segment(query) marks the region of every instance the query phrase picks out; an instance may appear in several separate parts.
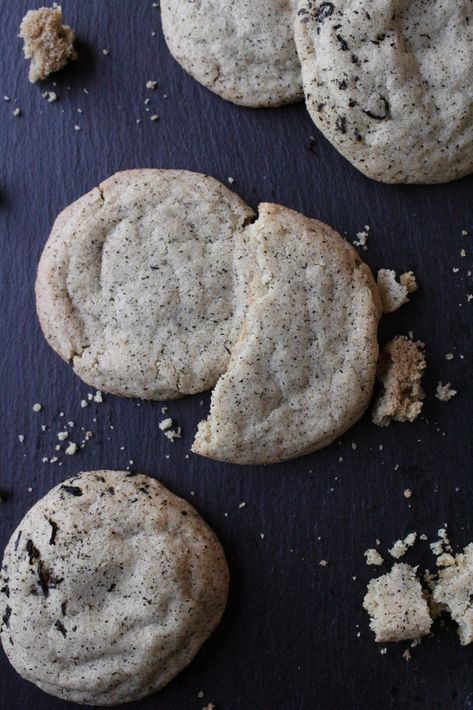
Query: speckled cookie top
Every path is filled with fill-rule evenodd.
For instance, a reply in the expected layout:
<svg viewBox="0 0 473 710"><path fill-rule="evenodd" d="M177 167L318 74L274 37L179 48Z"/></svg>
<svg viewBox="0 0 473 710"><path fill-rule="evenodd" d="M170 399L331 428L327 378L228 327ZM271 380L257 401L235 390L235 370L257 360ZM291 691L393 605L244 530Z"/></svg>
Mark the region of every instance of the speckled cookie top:
<svg viewBox="0 0 473 710"><path fill-rule="evenodd" d="M298 0L198 0L163 0L161 7L163 30L171 54L188 73L205 86L229 101L247 106L276 106L300 100L303 96L299 64L293 34L293 24Z"/></svg>
<svg viewBox="0 0 473 710"><path fill-rule="evenodd" d="M117 471L95 471L81 474L55 487L28 512L14 533L5 551L2 570L2 616L1 639L5 651L18 673L50 694L84 704L111 705L139 698L160 688L186 666L220 620L227 598L228 571L223 551L215 535L190 505L147 476Z"/></svg>
<svg viewBox="0 0 473 710"><path fill-rule="evenodd" d="M252 253L253 275L249 290L248 305L239 336L233 348L227 372L221 377L213 391L209 418L200 424L193 448L195 452L213 458L243 464L272 463L309 453L330 443L357 420L365 409L371 396L377 360L377 326L380 313L379 295L370 270L360 259L353 248L328 226L279 205L260 204L258 220L246 228Z"/></svg>
<svg viewBox="0 0 473 710"><path fill-rule="evenodd" d="M149 399L170 398L203 391L212 386L226 367L229 347L237 317L235 276L233 266L234 240L254 213L241 199L211 177L184 171L162 170L135 170L117 173L64 210L56 220L40 261L36 286L37 309L43 331L50 345L66 360L72 360L75 371L88 384L112 393Z"/></svg>
<svg viewBox="0 0 473 710"><path fill-rule="evenodd" d="M387 182L408 182L433 183L450 181L473 171L473 33L471 0L337 0L333 2L302 0L295 25L295 34L308 110L317 126L341 153L368 177Z"/></svg>

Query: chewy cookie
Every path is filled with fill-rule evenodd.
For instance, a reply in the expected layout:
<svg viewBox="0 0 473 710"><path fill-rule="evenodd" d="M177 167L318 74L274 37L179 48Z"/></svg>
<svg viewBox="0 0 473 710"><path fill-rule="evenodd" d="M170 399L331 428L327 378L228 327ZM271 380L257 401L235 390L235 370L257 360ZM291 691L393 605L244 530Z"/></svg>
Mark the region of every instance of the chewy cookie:
<svg viewBox="0 0 473 710"><path fill-rule="evenodd" d="M3 600L1 639L5 652L18 673L50 694L79 703L95 705L113 705L138 699L161 688L189 663L219 622L226 604L228 585L228 570L223 551L215 535L193 508L154 479L142 475L117 471L96 471L81 474L58 485L32 507L13 534L5 550L2 571L2 592Z"/></svg>
<svg viewBox="0 0 473 710"><path fill-rule="evenodd" d="M459 178L473 171L473 93L471 79L473 68L473 29L470 0L388 0L381 2L370 0L337 0L333 2L302 0L295 25L295 34L308 110L316 125L339 151L366 176L388 183L439 183Z"/></svg>
<svg viewBox="0 0 473 710"><path fill-rule="evenodd" d="M300 70L293 34L293 25L298 0L259 0L255 3L250 0L162 0L161 9L163 31L170 52L180 65L196 80L220 96L234 103L252 107L277 106L297 101L303 98Z"/></svg>
<svg viewBox="0 0 473 710"><path fill-rule="evenodd" d="M142 169L117 173L64 210L57 218L40 260L36 285L37 312L45 336L52 348L64 359L72 362L75 372L89 385L114 394L152 399L167 399L203 391L214 385L225 369L238 318L235 296L238 292L233 266L235 241L254 213L239 197L211 177L184 171Z"/></svg>
<svg viewBox="0 0 473 710"><path fill-rule="evenodd" d="M378 352L377 327L380 314L379 294L370 270L361 260L353 248L328 226L279 205L260 204L258 220L246 228L252 253L253 273L249 288L247 309L238 338L233 347L227 371L219 380L213 392L209 418L200 424L193 448L194 453L225 461L250 464L273 463L312 452L329 444L354 423L366 409L372 393Z"/></svg>

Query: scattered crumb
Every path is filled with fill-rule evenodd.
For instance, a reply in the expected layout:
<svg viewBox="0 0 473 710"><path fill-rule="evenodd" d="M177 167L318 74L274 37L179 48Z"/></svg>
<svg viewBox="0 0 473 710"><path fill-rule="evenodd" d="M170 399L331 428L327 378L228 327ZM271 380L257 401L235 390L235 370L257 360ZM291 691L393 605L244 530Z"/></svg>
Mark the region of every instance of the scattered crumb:
<svg viewBox="0 0 473 710"><path fill-rule="evenodd" d="M404 540L398 539L388 551L394 558L398 559L405 555L409 548L413 546L416 540L417 536L417 532L412 532L407 535Z"/></svg>
<svg viewBox="0 0 473 710"><path fill-rule="evenodd" d="M239 507L240 509L246 507L247 503L244 501L243 501L239 503Z"/></svg>
<svg viewBox="0 0 473 710"><path fill-rule="evenodd" d="M88 406L88 402L86 400L82 399L80 403L81 408L84 408Z"/></svg>
<svg viewBox="0 0 473 710"><path fill-rule="evenodd" d="M39 403L35 403L32 408L35 413L40 412L42 409L42 405Z"/></svg>
<svg viewBox="0 0 473 710"><path fill-rule="evenodd" d="M48 8L44 7L36 10L30 10L24 17L21 23L19 36L24 40L24 54L26 59L31 59L29 71L29 81L33 83L46 77L62 68L70 60L78 58L73 46L75 35L74 31L67 25L62 25L62 11L60 7Z"/></svg>
<svg viewBox="0 0 473 710"><path fill-rule="evenodd" d="M21 115L21 110L18 106L13 112L13 116L16 117L22 116Z"/></svg>
<svg viewBox="0 0 473 710"><path fill-rule="evenodd" d="M58 99L56 92L52 91L46 91L42 93L42 97L44 98L50 103L56 102Z"/></svg>
<svg viewBox="0 0 473 710"><path fill-rule="evenodd" d="M419 537L420 540L425 541L428 539L427 535L424 533L422 533Z"/></svg>
<svg viewBox="0 0 473 710"><path fill-rule="evenodd" d="M215 704L211 703L208 703L206 706L202 707L202 710L215 710L216 707Z"/></svg>
<svg viewBox="0 0 473 710"><path fill-rule="evenodd" d="M377 550L371 548L364 551L364 555L366 558L366 565L379 565L383 564L384 560Z"/></svg>
<svg viewBox="0 0 473 710"><path fill-rule="evenodd" d="M444 402L448 401L454 397L457 393L457 391L451 387L450 383L443 384L440 380L437 385L435 397L439 400Z"/></svg>
<svg viewBox="0 0 473 710"><path fill-rule="evenodd" d="M81 129L81 127L77 124L74 125L74 130L76 131L80 131Z"/></svg>
<svg viewBox="0 0 473 710"><path fill-rule="evenodd" d="M319 561L319 565L323 567L326 567L328 565L328 561L324 559L323 559Z"/></svg>
<svg viewBox="0 0 473 710"><path fill-rule="evenodd" d="M409 650L409 649L404 650L404 651L402 655L404 659L408 662L412 659L412 656Z"/></svg>
<svg viewBox="0 0 473 710"><path fill-rule="evenodd" d="M25 436L23 434L19 434L18 437L18 439L20 443L24 443L25 439Z"/></svg>
<svg viewBox="0 0 473 710"><path fill-rule="evenodd" d="M379 649L380 654L382 655L386 655L387 653L387 648L385 647L383 647Z"/></svg>
<svg viewBox="0 0 473 710"><path fill-rule="evenodd" d="M453 360L455 356L454 357L454 353L448 353L445 355L445 359L449 361Z"/></svg>
<svg viewBox="0 0 473 710"><path fill-rule="evenodd" d="M382 386L382 391L375 402L372 414L373 422L379 426L388 426L393 420L401 422L414 421L421 411L423 406L424 392L421 386L421 381L426 365L424 354L424 344L419 341L414 342L405 336L397 336L383 348L378 362L377 377Z"/></svg>
<svg viewBox="0 0 473 710"><path fill-rule="evenodd" d="M396 277L396 273L394 270L382 269L378 271L377 279L377 283L381 298L383 313L390 313L395 311L409 301L408 295L416 291L418 288L415 277L412 271L407 272L401 275L398 283Z"/></svg>
<svg viewBox="0 0 473 710"><path fill-rule="evenodd" d="M70 442L65 451L66 454L69 455L73 455L77 453L78 449L79 448L77 444L73 442Z"/></svg>
<svg viewBox="0 0 473 710"><path fill-rule="evenodd" d="M361 247L364 251L368 251L368 245L369 231L370 229L367 225L365 228L366 231L361 231L356 233L356 240L352 241L354 246Z"/></svg>
<svg viewBox="0 0 473 710"><path fill-rule="evenodd" d="M157 81L149 80L146 83L146 88L151 90L155 90L157 88L158 84L158 82Z"/></svg>
<svg viewBox="0 0 473 710"><path fill-rule="evenodd" d="M430 617L427 603L423 595L421 584L416 576L416 568L403 563L395 563L390 572L369 582L363 602L363 606L371 616L370 627L375 634L375 640L379 643L393 642L414 639L429 633L432 621Z"/></svg>
<svg viewBox="0 0 473 710"><path fill-rule="evenodd" d="M229 184L233 184L235 181L236 180L232 177L230 175L227 179L227 181Z"/></svg>
<svg viewBox="0 0 473 710"><path fill-rule="evenodd" d="M160 430L164 431L172 427L173 425L173 421L172 419L168 417L168 418L162 420L158 425Z"/></svg>
<svg viewBox="0 0 473 710"><path fill-rule="evenodd" d="M159 121L159 116L157 114L153 114L150 118L150 119L152 122L156 122Z"/></svg>
<svg viewBox="0 0 473 710"><path fill-rule="evenodd" d="M198 692L197 695L198 698L203 698L205 694L202 690Z"/></svg>
<svg viewBox="0 0 473 710"><path fill-rule="evenodd" d="M445 551L450 552L452 550L449 539L447 535L446 527L438 529L437 534L440 539L430 544L431 551L434 555L438 556L442 555Z"/></svg>
<svg viewBox="0 0 473 710"><path fill-rule="evenodd" d="M96 391L95 395L93 397L93 401L97 403L102 403L103 401L103 397L101 392L100 391Z"/></svg>
<svg viewBox="0 0 473 710"><path fill-rule="evenodd" d="M406 488L403 493L404 497L408 499L412 497L413 494L411 489L410 488Z"/></svg>
<svg viewBox="0 0 473 710"><path fill-rule="evenodd" d="M57 437L60 441L64 441L68 438L69 434L67 431L62 431L57 433Z"/></svg>
<svg viewBox="0 0 473 710"><path fill-rule="evenodd" d="M108 56L109 55L109 51L108 49L104 49L103 48L102 53L104 56Z"/></svg>

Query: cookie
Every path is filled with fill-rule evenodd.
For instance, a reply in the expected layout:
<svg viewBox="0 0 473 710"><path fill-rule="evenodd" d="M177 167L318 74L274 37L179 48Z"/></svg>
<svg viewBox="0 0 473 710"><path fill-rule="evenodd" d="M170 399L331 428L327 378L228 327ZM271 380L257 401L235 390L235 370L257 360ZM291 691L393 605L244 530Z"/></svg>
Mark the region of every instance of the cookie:
<svg viewBox="0 0 473 710"><path fill-rule="evenodd" d="M293 25L298 0L260 0L256 3L246 0L200 0L196 3L185 0L162 0L161 9L163 31L169 50L178 63L196 80L225 99L237 104L253 107L278 106L300 100L303 96L300 68L293 35Z"/></svg>
<svg viewBox="0 0 473 710"><path fill-rule="evenodd" d="M167 399L203 391L214 385L226 368L238 318L236 297L238 286L234 270L234 242L246 223L253 218L252 210L238 197L213 178L184 171L142 169L117 173L64 210L57 218L40 260L36 284L37 311L45 337L56 352L72 364L79 377L95 388L123 396L134 396L146 399Z"/></svg>
<svg viewBox="0 0 473 710"><path fill-rule="evenodd" d="M226 603L228 587L228 570L223 551L215 535L194 509L155 480L146 476L118 471L96 471L81 474L58 485L31 508L13 534L6 548L2 568L2 616L1 641L8 658L20 675L52 695L82 704L113 705L138 699L161 688L188 664L219 622Z"/></svg>
<svg viewBox="0 0 473 710"><path fill-rule="evenodd" d="M258 220L246 228L252 252L253 275L249 287L248 304L238 338L233 346L228 368L213 390L209 418L200 424L193 446L193 452L216 459L241 464L260 464L273 463L312 452L332 442L354 423L365 411L372 393L378 352L377 327L381 309L378 291L370 270L361 260L353 248L327 225L278 205L261 204Z"/></svg>
<svg viewBox="0 0 473 710"><path fill-rule="evenodd" d="M295 25L295 37L300 60L307 107L316 125L341 154L369 178L389 183L440 183L461 177L473 171L473 97L471 86L473 67L473 25L469 20L472 5L468 0L391 0L383 2L348 0L325 2L318 0L302 0Z"/></svg>

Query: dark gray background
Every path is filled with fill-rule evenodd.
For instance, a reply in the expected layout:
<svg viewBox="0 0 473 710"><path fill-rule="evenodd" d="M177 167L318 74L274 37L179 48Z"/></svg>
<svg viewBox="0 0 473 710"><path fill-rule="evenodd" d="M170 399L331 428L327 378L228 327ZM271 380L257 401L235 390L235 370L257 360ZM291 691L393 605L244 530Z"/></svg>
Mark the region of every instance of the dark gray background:
<svg viewBox="0 0 473 710"><path fill-rule="evenodd" d="M386 708L473 708L472 648L461 648L454 631L435 628L435 638L424 640L408 664L402 657L403 645L391 645L386 656L380 655L361 604L367 580L388 568L368 568L362 552L379 538L381 552L412 529L435 539L437 528L446 522L456 548L473 540L471 501L473 395L470 387L472 304L466 301L473 284L467 273L473 262L473 177L448 185L419 187L379 185L362 177L317 133L302 104L274 110L243 109L224 102L191 80L168 55L161 33L159 13L149 0L63 0L65 19L77 30L81 60L42 85L29 86L17 28L25 11L40 2L1 0L0 94L12 97L10 102L0 100L1 362L1 484L4 500L0 510L1 541L3 546L27 509L54 484L83 469L128 467L156 476L177 493L189 498L219 534L228 556L232 578L230 601L221 626L190 666L164 690L134 706L162 710L197 710L210 701L220 710L315 710ZM37 261L55 216L62 208L117 170L136 167L184 168L208 173L225 182L232 175L235 189L252 207L270 199L326 221L352 241L365 224L371 227L368 252L362 254L372 268L414 269L421 287L408 306L382 320L380 340L411 330L427 344L428 368L424 414L416 423L377 429L366 415L340 442L312 456L269 468L222 465L187 454L197 423L208 409L208 395L172 402L169 412L183 427L184 438L171 445L158 430L162 405L106 396L104 403L80 409L80 401L89 390L44 342L35 316L33 290ZM53 710L68 706L21 680L1 654L0 707ZM40 462L43 456L52 456L62 413L76 424L72 440L81 426L96 432L92 441L76 457L59 456L63 465ZM451 382L460 392L450 403L441 403L432 396L439 379ZM434 559L424 542L404 559L434 567ZM55 89L60 101L48 105L40 92ZM160 82L156 93L144 88L149 78ZM35 401L45 406L39 415L31 411ZM408 486L414 493L409 502L402 493ZM308 150L308 137L315 137L314 152ZM11 114L17 105L23 113L18 119ZM159 124L149 121L154 112L161 116ZM148 113L143 102L152 99Z"/></svg>

